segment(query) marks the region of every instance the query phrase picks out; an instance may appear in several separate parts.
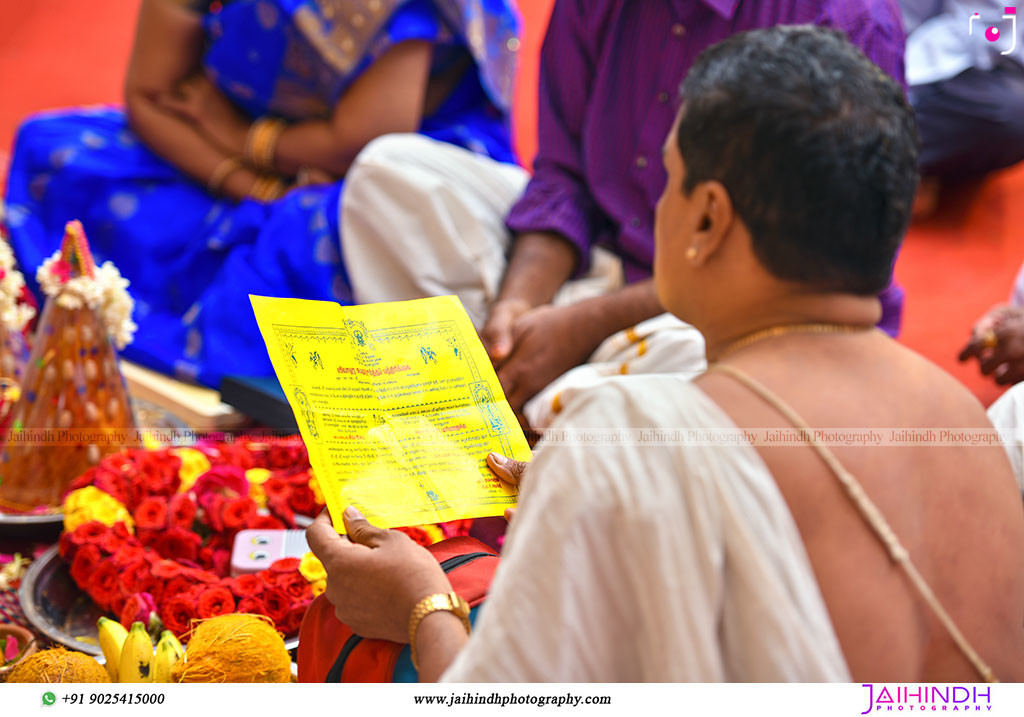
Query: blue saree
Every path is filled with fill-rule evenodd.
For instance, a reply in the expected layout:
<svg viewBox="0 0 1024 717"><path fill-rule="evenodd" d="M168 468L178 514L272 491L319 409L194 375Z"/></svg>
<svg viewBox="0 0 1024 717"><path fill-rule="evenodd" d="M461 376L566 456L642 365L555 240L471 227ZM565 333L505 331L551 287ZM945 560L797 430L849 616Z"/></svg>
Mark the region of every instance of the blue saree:
<svg viewBox="0 0 1024 717"><path fill-rule="evenodd" d="M217 198L147 149L134 134L120 108L90 108L36 115L22 124L17 137L7 185L6 218L13 248L31 288L38 294L34 269L59 246L65 221L81 219L97 261L112 260L130 281L139 329L133 343L122 352L126 358L165 373L214 387L228 374L269 375L273 372L248 300L249 294L351 302L352 295L339 244L339 204L344 182L298 188L272 204ZM374 60L399 41L428 40L435 45L433 72L468 54L475 63L439 108L421 121L420 133L504 161L513 162L508 119L519 24L507 0L237 0L204 16L207 44L203 63L209 77L252 119L267 113L293 120L326 117L341 94Z"/></svg>

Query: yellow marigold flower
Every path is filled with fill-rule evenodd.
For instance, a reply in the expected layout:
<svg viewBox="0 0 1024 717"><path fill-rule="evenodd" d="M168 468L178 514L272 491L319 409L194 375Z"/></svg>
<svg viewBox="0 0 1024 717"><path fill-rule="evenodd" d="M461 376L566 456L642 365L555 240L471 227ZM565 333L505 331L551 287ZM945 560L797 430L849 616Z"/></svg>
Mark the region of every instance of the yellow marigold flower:
<svg viewBox="0 0 1024 717"><path fill-rule="evenodd" d="M326 572L320 560L311 552L307 552L300 560L299 569L300 573L311 583L326 579Z"/></svg>
<svg viewBox="0 0 1024 717"><path fill-rule="evenodd" d="M163 447L160 442L155 436L152 431L143 431L142 435L143 445L144 449L148 451L155 451Z"/></svg>
<svg viewBox="0 0 1024 717"><path fill-rule="evenodd" d="M266 508L268 503L266 494L261 484L251 482L249 488L249 497L256 503L259 508Z"/></svg>
<svg viewBox="0 0 1024 717"><path fill-rule="evenodd" d="M322 579L311 583L311 589L314 597L318 596L323 593L326 589L326 579Z"/></svg>
<svg viewBox="0 0 1024 717"><path fill-rule="evenodd" d="M267 481L271 475L271 471L265 468L252 468L245 471L245 477L249 482L251 484L261 485Z"/></svg>
<svg viewBox="0 0 1024 717"><path fill-rule="evenodd" d="M317 503L320 505L325 505L326 503L322 490L319 483L311 468L309 472L310 478L308 485L313 492Z"/></svg>
<svg viewBox="0 0 1024 717"><path fill-rule="evenodd" d="M178 492L184 492L190 489L199 477L210 470L211 464L203 453L193 448L176 448L170 452L179 457L182 463L179 470L180 484Z"/></svg>
<svg viewBox="0 0 1024 717"><path fill-rule="evenodd" d="M445 539L445 534L439 526L431 524L432 525L423 525L419 526L428 536L431 540L431 544L439 542Z"/></svg>
<svg viewBox="0 0 1024 717"><path fill-rule="evenodd" d="M126 507L112 496L94 486L88 486L69 493L64 504L64 531L72 531L84 523L94 520L98 520L106 525L111 526L118 522L124 522L129 530L133 532L134 524L132 517Z"/></svg>

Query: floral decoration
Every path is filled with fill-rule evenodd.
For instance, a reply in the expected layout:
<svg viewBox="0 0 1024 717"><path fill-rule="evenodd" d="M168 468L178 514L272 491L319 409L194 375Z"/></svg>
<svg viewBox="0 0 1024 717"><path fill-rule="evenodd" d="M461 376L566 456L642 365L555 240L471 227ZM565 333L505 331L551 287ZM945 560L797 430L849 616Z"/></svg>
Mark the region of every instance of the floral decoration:
<svg viewBox="0 0 1024 717"><path fill-rule="evenodd" d="M295 515L314 517L324 508L324 499L310 467L305 447L298 437L272 440L241 438L232 443L201 443L191 448L135 450L109 455L72 483L65 500L65 529L59 540L59 553L69 565L72 579L103 609L116 615L126 627L135 621L145 622L155 631L162 625L180 637L186 636L193 621L235 611L267 615L284 635L296 634L309 603L326 588L326 572L313 554L279 559L262 572L230 576L230 555L236 533L245 529L295 529ZM467 534L473 521L464 520L437 526L419 526L400 529L426 546L443 538Z"/></svg>

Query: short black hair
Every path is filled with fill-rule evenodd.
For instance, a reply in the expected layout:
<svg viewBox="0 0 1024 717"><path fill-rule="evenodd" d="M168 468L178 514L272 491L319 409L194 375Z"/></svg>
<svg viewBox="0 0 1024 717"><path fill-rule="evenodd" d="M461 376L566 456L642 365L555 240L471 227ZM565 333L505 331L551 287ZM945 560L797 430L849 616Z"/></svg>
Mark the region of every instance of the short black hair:
<svg viewBox="0 0 1024 717"><path fill-rule="evenodd" d="M683 189L688 196L699 182L718 180L727 189L737 213L750 232L755 255L770 273L781 279L814 285L816 289L869 295L879 292L889 284L895 255L908 225L917 182L917 134L912 112L902 88L837 31L813 26L782 26L739 33L707 49L697 59L682 86L684 107L676 138L687 171Z"/></svg>

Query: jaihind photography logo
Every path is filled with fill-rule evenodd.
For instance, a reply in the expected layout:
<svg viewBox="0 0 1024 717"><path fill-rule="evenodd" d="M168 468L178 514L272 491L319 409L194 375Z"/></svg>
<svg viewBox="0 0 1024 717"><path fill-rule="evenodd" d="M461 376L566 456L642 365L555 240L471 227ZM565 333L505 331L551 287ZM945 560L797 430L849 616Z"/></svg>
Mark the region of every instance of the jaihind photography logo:
<svg viewBox="0 0 1024 717"><path fill-rule="evenodd" d="M921 712L986 713L992 711L991 686L979 687L972 685L920 685L916 686L863 683L865 690L862 694L867 697L867 708L859 714L866 715L876 713Z"/></svg>
<svg viewBox="0 0 1024 717"><path fill-rule="evenodd" d="M1003 55L1007 55L1015 51L1017 42L1017 28L1016 24L1017 10L1015 6L1004 7L1003 21L1009 20L1010 24L1009 38L1005 41L1009 43L1009 48L999 52ZM987 40L992 43L1000 42L1004 35L1003 31L1000 26L992 25L984 30L984 35ZM980 13L976 12L969 17L969 35L973 36L975 27L975 22L981 20Z"/></svg>

